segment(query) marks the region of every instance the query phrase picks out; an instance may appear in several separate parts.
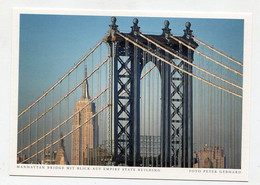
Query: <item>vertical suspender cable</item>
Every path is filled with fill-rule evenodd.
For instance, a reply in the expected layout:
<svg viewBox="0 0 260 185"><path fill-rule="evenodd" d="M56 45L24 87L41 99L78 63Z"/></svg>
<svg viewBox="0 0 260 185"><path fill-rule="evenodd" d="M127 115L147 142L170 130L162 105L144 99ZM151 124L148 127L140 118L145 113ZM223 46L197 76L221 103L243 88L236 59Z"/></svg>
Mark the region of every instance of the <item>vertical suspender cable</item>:
<svg viewBox="0 0 260 185"><path fill-rule="evenodd" d="M50 125L51 129L50 127L51 131L53 129L53 125L54 119L53 121L54 108L51 112L51 119L50 123L51 121ZM54 103L54 89L52 92L51 98L52 106ZM50 149L50 158L52 161L53 148L53 144ZM50 138L51 142L50 140L51 145L53 142L53 131L51 134L51 140ZM44 162L45 164L45 160L44 158ZM44 147L45 149L45 146Z"/></svg>
<svg viewBox="0 0 260 185"><path fill-rule="evenodd" d="M233 148L233 141L232 143L233 139L233 129L232 131L233 125L233 109L232 105L233 103L233 99L234 98L230 97L229 105L230 109L229 120L230 128L229 133L230 139L229 144L230 142L230 148L229 146L230 150L230 168L233 168L233 150L232 152Z"/></svg>
<svg viewBox="0 0 260 185"><path fill-rule="evenodd" d="M235 142L234 138L235 134L234 129L234 107L235 109L234 104L234 97L231 97L231 105L230 103L231 109L231 138L232 136L231 143L231 147L232 145L231 150L232 164L232 168L235 168L235 160L234 145L234 140Z"/></svg>
<svg viewBox="0 0 260 185"><path fill-rule="evenodd" d="M222 130L221 126L222 122L221 124L221 106L222 102L221 95L221 91L218 90L217 93L218 91L218 99L217 103L218 113L218 146L220 151L221 147L221 133L222 131L221 128Z"/></svg>
<svg viewBox="0 0 260 185"><path fill-rule="evenodd" d="M69 152L69 148L68 150L69 146L69 137L63 142L65 142L64 145L66 146L65 151L68 155ZM69 97L71 96L68 96L67 99L67 118L68 118L70 114L69 111L70 104L69 103ZM68 94L70 87L69 89L70 85L70 76L69 74L67 81L68 81L67 86L67 92ZM66 127L65 125L65 129L64 133L65 132L64 134L68 134L67 133L69 129L68 126L69 128L69 123L68 121ZM66 156L68 156L67 154ZM66 162L68 162L67 160Z"/></svg>
<svg viewBox="0 0 260 185"><path fill-rule="evenodd" d="M93 134L95 141L94 139L95 144L94 146L97 150L96 149L97 153L96 151L97 159L97 164L95 165L98 165L99 161L98 163L99 155L97 143L98 144L97 142L96 135L97 134L95 130L94 129L95 133L94 131ZM101 87L102 83L101 78L102 80L102 68L98 70L99 77L98 92L101 92ZM104 112L101 112L100 118L98 122L96 122L102 124L103 122L102 117L103 119ZM102 100L105 101L102 99L102 95L99 99L99 105L101 109L102 106ZM100 47L100 64L102 61L101 55L102 53L102 46L101 48L102 44ZM103 138L105 134L106 133L102 134L102 140ZM93 126L96 127L96 123L95 122ZM103 128L103 126L101 127ZM101 129L103 130L105 129Z"/></svg>
<svg viewBox="0 0 260 185"><path fill-rule="evenodd" d="M46 122L47 116L48 115L44 116L43 121L43 135L47 134L46 133ZM47 98L45 95L44 100L44 112L46 112L46 105L47 107L46 102L47 101L46 98ZM45 149L46 145L46 138L44 138L43 142L43 146ZM45 153L44 154L45 156Z"/></svg>
<svg viewBox="0 0 260 185"><path fill-rule="evenodd" d="M143 137L142 142L143 140L142 146L143 146L142 150L143 152L142 156L143 154L142 163L144 167L145 165L145 160L146 148L145 137L146 139L145 134L145 101L146 103L145 99L146 95L145 97L145 88L146 84L145 82L146 78L143 78L142 89L143 89L142 92L143 92L142 99L142 112L143 120L142 124L143 130ZM143 67L143 69L146 61L146 53L144 53Z"/></svg>
<svg viewBox="0 0 260 185"><path fill-rule="evenodd" d="M78 156L79 154L79 160L80 158L80 152L79 150L81 142L81 138L80 133L82 128L81 127L75 132L77 133L73 133L76 139L76 137L78 137L76 141L78 140L79 142L79 144L75 142L74 154L75 152ZM73 111L77 111L77 107L78 93L78 88L75 92L74 101L75 101L74 104L75 105L74 109L76 109ZM78 83L78 67L75 71L75 81L77 85ZM76 123L77 121L79 125L80 123L79 116L80 118L80 111L76 116L75 114L75 116ZM72 157L75 158L75 164L79 163L78 162L78 160L76 156Z"/></svg>
<svg viewBox="0 0 260 185"><path fill-rule="evenodd" d="M104 142L102 142L104 145L104 151L110 152L109 151L109 149L107 145L108 143L107 137L108 139L108 133L109 121L108 122L106 120L110 120L109 119L108 112L110 110L106 109L103 115L104 116L103 118L103 122L104 122L102 126L102 127L104 131L104 139L103 137ZM108 65L110 64L106 64L104 68L104 85L106 88L108 84L107 79L109 79L108 72L107 74ZM105 93L104 98L104 104L109 104L107 96L107 93ZM107 159L107 155L100 155L103 157L102 161L106 161ZM98 129L99 133L100 133L100 130L99 130ZM107 122L107 125L105 123ZM100 129L100 126L99 128ZM99 135L98 136L99 138Z"/></svg>
<svg viewBox="0 0 260 185"><path fill-rule="evenodd" d="M151 133L152 137L152 168L154 165L154 140L155 136L154 129L154 120L155 114L154 109L155 111L154 106L154 102L156 98L159 98L157 97L156 97L154 92L156 87L155 84L154 78L155 72L153 72L152 75L152 84L151 82L152 90L152 135ZM155 64L154 57L152 57L152 62L154 66Z"/></svg>
<svg viewBox="0 0 260 185"><path fill-rule="evenodd" d="M228 116L227 109L228 109L227 104L228 98L227 100L228 93L224 93L223 91L223 110L224 108L223 115L223 124L224 136L223 139L224 137L223 147L225 152L226 158L225 160L226 166L225 165L226 169L228 165L227 161L228 163L228 137L227 139L228 133L228 127L227 114Z"/></svg>
<svg viewBox="0 0 260 185"><path fill-rule="evenodd" d="M209 147L210 147L212 143L211 142L211 115L212 117L211 112L212 114L211 109L211 95L212 97L211 92L211 86L208 85L208 118L209 128L208 135L209 133L208 137L209 141L208 143Z"/></svg>
<svg viewBox="0 0 260 185"><path fill-rule="evenodd" d="M146 75L145 81L145 85L144 89L145 87L144 94L144 99L145 103L144 101L145 110L144 108L145 116L144 128L145 138L145 166L147 166L148 150L148 127L147 129L148 125L147 127L148 119L149 119L148 116L149 116L148 113L149 115L148 110L149 110L148 103L149 100L148 99L147 93L149 93L147 89L149 89L146 87L150 84L148 84L148 79ZM147 63L147 59L146 57L146 61ZM146 120L146 116L147 114L147 118Z"/></svg>
<svg viewBox="0 0 260 185"><path fill-rule="evenodd" d="M151 154L150 152L151 148L150 131L151 125L150 127L151 121L150 116L152 115L150 114L151 110L150 104L151 98L151 80L150 82L151 73L149 73L148 76L148 82L147 86L148 84L147 90L148 88L148 103L147 101L148 105L147 107L148 109L148 132L147 136L148 134L148 157L147 155L148 159L147 157L148 161L148 167L150 164L150 158Z"/></svg>
<svg viewBox="0 0 260 185"><path fill-rule="evenodd" d="M38 140L38 124L39 124L37 121L36 126L36 141ZM37 105L36 112L37 118L39 115L39 103ZM38 142L36 142L36 148L36 153L38 153ZM36 155L36 164L38 164L38 155Z"/></svg>
<svg viewBox="0 0 260 185"><path fill-rule="evenodd" d="M196 97L195 101L196 105L195 103L196 108L193 109L196 111L197 120L196 118L197 122L197 126L198 125L197 129L197 133L194 134L197 134L197 147L195 151L197 151L198 152L200 148L200 139L201 135L200 131L201 127L200 123L201 117L201 108L200 110L201 104L200 99L199 99L201 94L200 83L200 81L199 80L195 80L196 84L194 85L196 85L194 91L195 96L196 94L195 98ZM195 70L198 75L200 75L200 71L196 70ZM202 56L199 56L199 60L197 61L200 61L201 57Z"/></svg>
<svg viewBox="0 0 260 185"><path fill-rule="evenodd" d="M236 146L236 138L237 140L236 135L236 124L237 126L236 114L237 108L238 108L236 104L236 99L237 98L233 97L233 118L234 116L233 123L233 137L234 135L233 140L234 140L233 142L234 146L233 150L234 158L234 168L237 168L236 157L237 159ZM235 80L236 82L236 78L235 76Z"/></svg>
<svg viewBox="0 0 260 185"><path fill-rule="evenodd" d="M159 137L160 139L160 129L159 131L160 127L160 119L159 110L157 110L156 113L156 131L157 129L156 137L157 135L156 140L156 167L160 166L159 165L159 161L158 160L160 152L160 142ZM161 97L160 96L159 89L158 87L156 93L157 97L156 102L157 108L160 107L160 101ZM156 80L159 87L160 81L160 75L161 74L157 73L157 78ZM155 58L156 65L158 65L158 60Z"/></svg>
<svg viewBox="0 0 260 185"><path fill-rule="evenodd" d="M113 152L112 154L113 150L113 145L112 134L113 136L112 130L113 126L112 128L113 121L111 120L113 119L111 115L112 114L112 110L113 106L109 106L111 107L108 109L108 138L109 150L110 160L112 160ZM110 105L112 105L112 92L113 94L112 87L113 89L112 77L113 73L112 68L112 62L113 61L109 60L109 72L108 76L109 74L109 79L107 80L109 80L108 84L109 86L108 97L109 95L108 100Z"/></svg>
<svg viewBox="0 0 260 185"><path fill-rule="evenodd" d="M61 123L61 102L58 107L58 120L57 125ZM63 98L62 97L62 84L61 82L59 89L59 99ZM59 127L58 132L58 139L61 135L62 131L61 132L61 127Z"/></svg>
<svg viewBox="0 0 260 185"><path fill-rule="evenodd" d="M206 97L205 96L205 85L207 84L205 84L200 81L201 87L201 126L202 124L201 128L202 144L203 147L206 143L205 138L205 133L204 129L206 129L205 124L205 110L206 106L205 101ZM201 60L203 61L200 63L204 64L204 63L203 59L204 61L203 57ZM201 73L201 72L198 73L202 76L204 76ZM200 160L199 162L199 168L200 166ZM203 47L202 48L203 50Z"/></svg>
<svg viewBox="0 0 260 185"><path fill-rule="evenodd" d="M29 136L28 139L30 145L31 143L31 127L29 127ZM28 113L29 117L29 122L31 122L31 109L29 109L29 115ZM29 155L27 156L31 157L31 146L29 149ZM31 161L31 159L29 159L28 163L32 162Z"/></svg>
<svg viewBox="0 0 260 185"><path fill-rule="evenodd" d="M24 130L22 133L21 146L22 147L21 150L24 146ZM22 128L25 122L24 121L24 117L25 117L23 114L22 119L22 124L23 122L22 126ZM21 155L22 157L24 155L24 151Z"/></svg>

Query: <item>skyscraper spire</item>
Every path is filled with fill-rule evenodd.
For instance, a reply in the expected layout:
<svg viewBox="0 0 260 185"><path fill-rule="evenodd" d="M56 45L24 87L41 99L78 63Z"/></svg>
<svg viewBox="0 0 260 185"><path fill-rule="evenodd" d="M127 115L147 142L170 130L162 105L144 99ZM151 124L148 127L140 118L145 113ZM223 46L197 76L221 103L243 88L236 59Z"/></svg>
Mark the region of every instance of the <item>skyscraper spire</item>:
<svg viewBox="0 0 260 185"><path fill-rule="evenodd" d="M87 78L86 80L83 84L82 100L83 99L90 99L88 85L88 83ZM87 67L85 63L85 74L84 78L88 77L87 76Z"/></svg>
<svg viewBox="0 0 260 185"><path fill-rule="evenodd" d="M73 119L72 130L76 131L72 133L71 138L71 164L74 165L81 165L85 164L86 157L87 153L83 153L87 147L92 149L98 145L98 140L96 140L95 136L98 137L98 130L97 119L93 119L95 110L95 103L91 102L90 99L91 101L89 94L87 77L90 75L87 75L87 68L88 67L84 66L85 70L84 78L84 82L82 85L82 96L80 100L76 104L74 113L77 115L73 117ZM80 129L79 125L81 125Z"/></svg>

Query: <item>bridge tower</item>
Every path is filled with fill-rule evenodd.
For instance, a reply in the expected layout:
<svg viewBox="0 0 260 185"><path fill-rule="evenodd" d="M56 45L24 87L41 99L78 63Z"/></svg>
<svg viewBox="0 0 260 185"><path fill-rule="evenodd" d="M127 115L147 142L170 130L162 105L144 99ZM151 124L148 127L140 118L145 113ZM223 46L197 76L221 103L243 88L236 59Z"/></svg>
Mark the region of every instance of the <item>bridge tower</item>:
<svg viewBox="0 0 260 185"><path fill-rule="evenodd" d="M159 71L161 79L161 134L160 166L168 167L172 166L181 167L193 167L193 133L192 86L192 77L158 59L131 42L130 42L119 35L118 26L116 23L116 18L112 16L109 32L105 39L109 49L109 54L112 66L112 106L113 140L113 161L116 165L125 164L129 166L138 166L141 164L140 149L140 79L143 66L150 61L153 61ZM140 28L138 25L138 19L134 18L130 33L122 33L127 37L136 43L141 45L158 56L162 57L192 74L192 67L183 61L179 61L173 56L153 43L140 36ZM193 51L170 38L171 32L169 25L169 21L165 21L165 26L161 35L144 35L165 48L186 59L191 62L193 61ZM188 21L185 26L184 35L177 38L194 48L198 46L192 38L191 24Z"/></svg>

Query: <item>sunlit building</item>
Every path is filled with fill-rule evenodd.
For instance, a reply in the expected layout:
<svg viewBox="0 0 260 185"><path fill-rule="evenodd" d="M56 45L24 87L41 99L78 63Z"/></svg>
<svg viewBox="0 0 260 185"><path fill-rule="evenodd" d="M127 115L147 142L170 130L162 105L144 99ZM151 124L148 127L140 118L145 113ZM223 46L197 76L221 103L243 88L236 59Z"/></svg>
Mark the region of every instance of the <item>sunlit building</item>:
<svg viewBox="0 0 260 185"><path fill-rule="evenodd" d="M81 99L76 104L75 112L79 112L73 118L72 130L76 130L72 132L71 143L71 164L74 165L82 165L84 160L84 150L87 148L92 148L97 147L98 143L98 126L96 122L97 118L96 117L92 118L94 114L95 110L95 104L91 102L90 104L90 100L91 101L88 90L88 84L87 79L83 85L83 90ZM85 77L87 77L86 70L85 68Z"/></svg>
<svg viewBox="0 0 260 185"><path fill-rule="evenodd" d="M198 152L194 153L195 162L193 167L196 168L225 168L226 166L226 161L225 163L226 158L223 147L215 146L208 146L206 145L202 147Z"/></svg>
<svg viewBox="0 0 260 185"><path fill-rule="evenodd" d="M69 164L67 158L65 150L65 148L64 143L63 138L59 143L58 149L56 153L55 154L55 158L54 163L56 164L63 165L67 165ZM61 136L62 138L62 135Z"/></svg>

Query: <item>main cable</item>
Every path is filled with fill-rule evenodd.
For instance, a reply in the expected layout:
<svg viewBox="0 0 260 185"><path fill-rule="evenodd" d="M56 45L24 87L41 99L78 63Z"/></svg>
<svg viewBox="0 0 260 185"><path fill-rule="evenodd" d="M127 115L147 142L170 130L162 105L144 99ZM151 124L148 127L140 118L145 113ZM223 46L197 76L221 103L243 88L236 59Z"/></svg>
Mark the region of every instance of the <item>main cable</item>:
<svg viewBox="0 0 260 185"><path fill-rule="evenodd" d="M92 54L96 49L98 47L103 43L103 39L100 41L99 41L97 45L86 55L70 70L59 80L50 88L40 97L36 100L29 106L17 116L19 117L29 110L31 108L37 103L51 91L58 85L71 73L84 61L88 58L88 56Z"/></svg>
<svg viewBox="0 0 260 185"><path fill-rule="evenodd" d="M197 50L185 43L179 39L178 39L175 37L171 35L170 36L171 38L180 43L186 47L192 50L202 56L210 60L218 65L219 65L237 74L241 76L243 76L243 74L227 66L212 58Z"/></svg>
<svg viewBox="0 0 260 185"><path fill-rule="evenodd" d="M108 61L108 58L106 59L98 66L86 77L78 84L69 92L59 100L51 107L48 110L41 114L41 115L31 122L26 126L20 130L18 131L18 135L19 134L25 130L45 115L50 111L56 106L59 104L73 92L81 85L89 78L98 70Z"/></svg>
<svg viewBox="0 0 260 185"><path fill-rule="evenodd" d="M147 49L143 47L139 44L134 41L133 41L119 32L117 32L117 34L124 38L124 39L129 41L133 44L137 46L151 55L154 56L164 62L187 74L200 80L206 83L222 90L236 96L240 98L242 98L242 95L235 93L229 90L219 86L219 85L214 84L202 78L187 71L177 66L163 58L153 53Z"/></svg>
<svg viewBox="0 0 260 185"><path fill-rule="evenodd" d="M221 52L210 46L198 39L193 36L192 38L196 41L205 46L211 50L223 56L231 61L232 61L237 64L241 66L242 66L244 65L240 62L232 58Z"/></svg>
<svg viewBox="0 0 260 185"><path fill-rule="evenodd" d="M140 36L144 38L158 47L169 53L177 58L194 67L200 70L209 75L213 76L213 77L218 79L222 81L240 89L244 89L243 88L231 82L229 82L229 81L222 78L212 73L211 73L204 69L199 67L185 59L170 51L164 48L154 41L152 40L140 33Z"/></svg>

